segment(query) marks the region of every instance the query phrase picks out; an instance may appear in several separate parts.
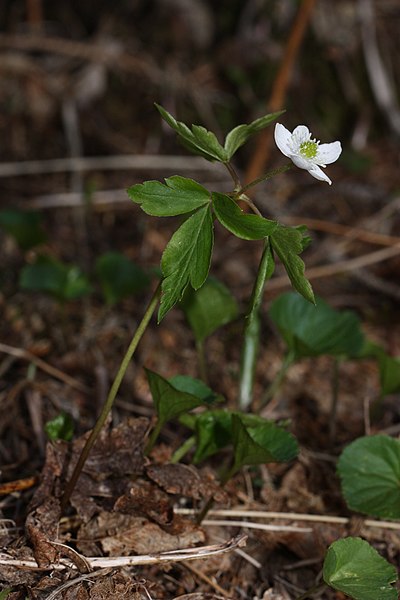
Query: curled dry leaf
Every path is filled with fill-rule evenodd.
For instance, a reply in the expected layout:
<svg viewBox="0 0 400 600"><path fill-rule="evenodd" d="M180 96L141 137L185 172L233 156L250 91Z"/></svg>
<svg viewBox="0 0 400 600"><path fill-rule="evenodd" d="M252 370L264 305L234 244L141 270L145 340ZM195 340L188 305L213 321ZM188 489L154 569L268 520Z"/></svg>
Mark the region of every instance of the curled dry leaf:
<svg viewBox="0 0 400 600"><path fill-rule="evenodd" d="M40 567L43 567L53 563L58 556L58 552L51 543L52 540L56 539L57 535L58 522L61 514L59 501L55 497L50 497L42 504L28 514L25 526L28 538L33 546L34 557Z"/></svg>
<svg viewBox="0 0 400 600"><path fill-rule="evenodd" d="M146 467L146 473L148 477L169 494L177 495L191 498L197 500L204 498L214 497L216 501L227 501L226 494L216 481L214 477L210 472L204 471L198 471L195 467L181 464L166 464L164 465L150 465Z"/></svg>
<svg viewBox="0 0 400 600"><path fill-rule="evenodd" d="M114 556L126 556L132 554L149 554L194 546L205 540L205 534L200 528L192 526L191 530L186 531L179 535L172 535L162 530L157 524L148 522L144 517L137 517L129 515L123 515L119 513L102 511L99 515L80 528L78 535L79 540L78 545L79 550L87 555L97 555L98 547L94 540L98 541L103 551Z"/></svg>

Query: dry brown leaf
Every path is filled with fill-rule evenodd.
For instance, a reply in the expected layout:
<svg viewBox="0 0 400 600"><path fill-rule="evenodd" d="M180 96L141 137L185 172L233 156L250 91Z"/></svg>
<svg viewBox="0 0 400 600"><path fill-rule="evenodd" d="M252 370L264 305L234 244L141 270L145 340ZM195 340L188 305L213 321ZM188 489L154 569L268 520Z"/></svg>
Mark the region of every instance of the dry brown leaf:
<svg viewBox="0 0 400 600"><path fill-rule="evenodd" d="M80 528L78 535L78 547L80 551L87 555L98 553L94 540L98 541L104 552L111 555L125 556L131 554L148 554L190 547L205 541L205 534L200 528L192 527L192 529L179 535L172 535L164 531L156 523L150 523L143 518L104 511Z"/></svg>

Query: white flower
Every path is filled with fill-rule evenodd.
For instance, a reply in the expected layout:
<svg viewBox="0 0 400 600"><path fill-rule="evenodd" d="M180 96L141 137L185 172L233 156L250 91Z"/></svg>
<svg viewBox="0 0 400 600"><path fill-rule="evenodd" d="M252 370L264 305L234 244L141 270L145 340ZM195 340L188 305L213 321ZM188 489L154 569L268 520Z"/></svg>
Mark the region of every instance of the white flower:
<svg viewBox="0 0 400 600"><path fill-rule="evenodd" d="M281 124L277 123L275 127L275 131L274 135L276 144L283 154L291 159L294 164L300 168L308 170L311 175L319 180L328 182L331 186L331 181L320 167L325 167L338 159L342 150L340 142L336 141L332 143L322 144L314 138L312 140L310 131L306 126L302 125L297 126L292 133Z"/></svg>

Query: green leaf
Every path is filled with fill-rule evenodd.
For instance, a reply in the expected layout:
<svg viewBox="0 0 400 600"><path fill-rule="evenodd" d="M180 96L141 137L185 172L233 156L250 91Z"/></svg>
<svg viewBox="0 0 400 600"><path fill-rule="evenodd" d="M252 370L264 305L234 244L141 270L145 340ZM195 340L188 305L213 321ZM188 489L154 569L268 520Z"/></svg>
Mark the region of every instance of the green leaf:
<svg viewBox="0 0 400 600"><path fill-rule="evenodd" d="M335 541L329 548L324 561L323 572L324 581L333 588L342 592L356 600L398 600L397 590L391 586L397 582L396 568L388 562L366 541L357 537L349 537Z"/></svg>
<svg viewBox="0 0 400 600"><path fill-rule="evenodd" d="M208 160L213 161L227 162L228 158L227 153L218 141L215 134L198 125L192 125L191 130L182 122L178 121L160 105L155 104L163 119L167 122L170 127L176 131L181 140L188 149L194 153L202 156Z"/></svg>
<svg viewBox="0 0 400 600"><path fill-rule="evenodd" d="M256 240L263 239L270 235L277 229L278 225L275 221L271 221L257 215L244 213L233 199L228 195L216 193L212 193L213 207L217 218L222 225L232 233L241 239L252 240Z"/></svg>
<svg viewBox="0 0 400 600"><path fill-rule="evenodd" d="M328 355L350 357L358 356L364 340L359 319L356 314L349 311L336 311L317 296L315 305L311 304L301 296L293 292L280 295L271 305L269 313L271 318L284 338L289 350L293 353L296 359L327 354Z"/></svg>
<svg viewBox="0 0 400 600"><path fill-rule="evenodd" d="M56 440L60 439L63 440L68 441L72 440L74 431L74 425L73 420L70 415L64 412L61 413L51 420L47 421L44 427L46 433L50 440Z"/></svg>
<svg viewBox="0 0 400 600"><path fill-rule="evenodd" d="M13 588L9 587L11 588L4 588L4 589L0 591L0 600L7 600L7 599L9 595L13 590Z"/></svg>
<svg viewBox="0 0 400 600"><path fill-rule="evenodd" d="M158 374L148 369L145 369L160 426L164 425L168 421L203 404L202 400L192 394L180 390L175 387L167 380Z"/></svg>
<svg viewBox="0 0 400 600"><path fill-rule="evenodd" d="M40 256L35 264L31 265L26 265L22 270L20 276L20 287L25 290L42 292L50 294L60 301L66 301L78 298L91 292L91 286L88 280L82 273L79 268L73 265L66 265L52 258L44 256Z"/></svg>
<svg viewBox="0 0 400 600"><path fill-rule="evenodd" d="M229 161L236 151L254 134L260 131L266 127L282 114L286 111L279 111L274 113L268 114L256 120L249 124L243 124L236 127L227 134L224 146Z"/></svg>
<svg viewBox="0 0 400 600"><path fill-rule="evenodd" d="M348 506L353 510L373 516L389 519L400 519L400 442L386 435L374 435L359 438L346 447L339 459L337 468L341 479L342 492Z"/></svg>
<svg viewBox="0 0 400 600"><path fill-rule="evenodd" d="M193 463L197 464L216 453L223 448L232 443L232 426L231 422L232 416L232 412L227 410L208 410L196 415L189 415L195 417L194 427L196 436L196 450L193 459ZM189 426L189 423L184 423Z"/></svg>
<svg viewBox="0 0 400 600"><path fill-rule="evenodd" d="M209 405L222 400L222 397L213 392L203 381L186 375L177 375L169 379L174 388L180 391L189 393L199 399L204 404Z"/></svg>
<svg viewBox="0 0 400 600"><path fill-rule="evenodd" d="M261 422L252 426L246 427L241 417L237 414L232 414L232 433L234 449L234 465L231 472L235 472L245 465L262 464L272 462L290 461L298 455L298 446L294 437L289 433L283 429L278 427L273 423L268 421Z"/></svg>
<svg viewBox="0 0 400 600"><path fill-rule="evenodd" d="M236 318L238 314L238 309L237 302L226 287L220 282L210 276L199 290L195 291L189 288L186 292L180 306L181 306L193 332L197 342L201 342L220 327L230 322Z"/></svg>
<svg viewBox="0 0 400 600"><path fill-rule="evenodd" d="M304 228L287 227L279 224L271 236L271 245L283 264L286 270L293 287L305 298L314 304L314 296L311 285L304 275L305 267L303 260L298 256L303 250L309 239L303 237Z"/></svg>
<svg viewBox="0 0 400 600"><path fill-rule="evenodd" d="M4 229L8 234L12 235L17 243L23 250L27 250L46 241L47 237L41 226L41 214L31 211L23 211L12 209L0 210L0 227Z"/></svg>
<svg viewBox="0 0 400 600"><path fill-rule="evenodd" d="M131 187L127 190L129 196L135 203L139 204L145 213L154 216L173 216L191 212L209 203L211 199L210 193L203 187L193 180L179 176L173 176L164 180L166 184L156 181L147 181L142 184L137 184Z"/></svg>
<svg viewBox="0 0 400 600"><path fill-rule="evenodd" d="M164 279L162 285L162 294L158 318L159 323L167 312L181 299L189 282L194 289L200 288L206 279L209 271L213 245L213 225L210 208L207 206L199 209L185 221L173 235L164 251L161 262L161 266Z"/></svg>
<svg viewBox="0 0 400 600"><path fill-rule="evenodd" d="M147 287L150 282L149 276L139 267L122 254L117 252L108 252L99 257L96 262L95 271L101 285L104 296L108 305L113 305L124 298L140 291Z"/></svg>
<svg viewBox="0 0 400 600"><path fill-rule="evenodd" d="M379 356L379 360L380 382L382 395L392 394L400 392L400 357L392 357L388 355L383 351Z"/></svg>

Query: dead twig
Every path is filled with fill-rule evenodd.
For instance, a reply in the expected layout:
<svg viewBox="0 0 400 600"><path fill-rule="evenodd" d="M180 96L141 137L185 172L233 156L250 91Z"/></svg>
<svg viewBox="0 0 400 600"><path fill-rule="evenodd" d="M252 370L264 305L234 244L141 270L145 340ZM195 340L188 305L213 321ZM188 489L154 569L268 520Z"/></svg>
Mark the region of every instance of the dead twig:
<svg viewBox="0 0 400 600"><path fill-rule="evenodd" d="M284 223L296 225L299 224L305 224L309 229L314 230L322 231L354 240L359 240L383 246L398 246L400 243L400 237L376 233L355 227L348 226L338 223L334 223L322 220L309 218L305 218L294 216L282 216L280 220Z"/></svg>
<svg viewBox="0 0 400 600"><path fill-rule="evenodd" d="M369 253L355 258L342 260L335 263L318 266L308 269L306 275L309 280L315 280L351 271L387 260L400 254L400 244ZM269 281L268 286L268 291L290 287L290 282L287 276L281 276Z"/></svg>
<svg viewBox="0 0 400 600"><path fill-rule="evenodd" d="M350 518L336 516L298 513L265 511L240 509L216 509L208 511L208 517L218 517L222 516L229 517L236 517L250 519L279 519L295 521L300 521L320 523L328 523L341 525L345 525L350 522ZM388 521L382 521L369 519L365 519L362 524L367 527L375 527L385 529L389 529L400 530L400 523ZM182 515L195 515L194 509L175 508L174 513Z"/></svg>
<svg viewBox="0 0 400 600"><path fill-rule="evenodd" d="M2 352L27 361L34 364L39 368L53 377L62 381L68 385L80 391L87 393L90 391L88 387L79 381L49 364L44 361L30 352L20 348L13 347L3 343L0 343L0 352Z"/></svg>
<svg viewBox="0 0 400 600"><path fill-rule="evenodd" d="M239 535L221 544L210 545L194 548L181 549L146 555L110 557L85 557L87 563L91 569L105 568L126 567L144 565L157 564L169 562L177 562L202 559L232 551L245 545L247 539L247 535ZM53 570L76 569L76 567L70 560L64 559L60 559L57 563L40 568L34 560L17 559L4 552L0 552L0 565L13 566L23 569L31 569L36 571L49 570ZM87 578L91 573L85 575Z"/></svg>
<svg viewBox="0 0 400 600"><path fill-rule="evenodd" d="M85 172L93 170L141 170L152 171L177 170L217 172L216 168L205 162L203 158L199 157L178 156L136 155L124 154L120 155L95 157L74 157L54 159L11 162L0 163L0 177L7 177L69 172Z"/></svg>

